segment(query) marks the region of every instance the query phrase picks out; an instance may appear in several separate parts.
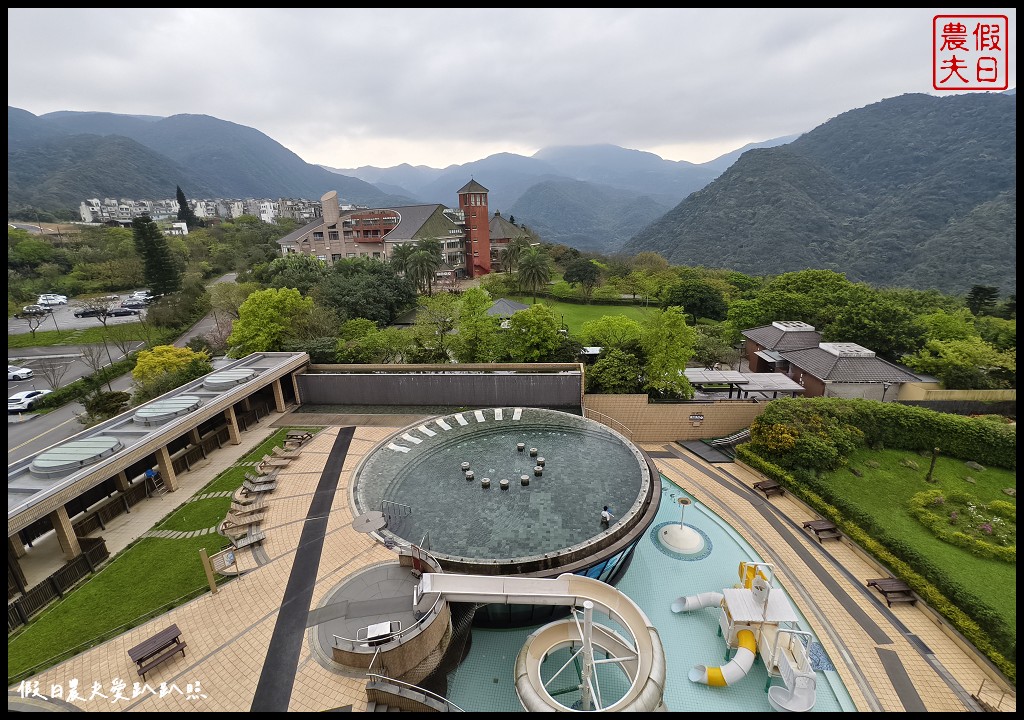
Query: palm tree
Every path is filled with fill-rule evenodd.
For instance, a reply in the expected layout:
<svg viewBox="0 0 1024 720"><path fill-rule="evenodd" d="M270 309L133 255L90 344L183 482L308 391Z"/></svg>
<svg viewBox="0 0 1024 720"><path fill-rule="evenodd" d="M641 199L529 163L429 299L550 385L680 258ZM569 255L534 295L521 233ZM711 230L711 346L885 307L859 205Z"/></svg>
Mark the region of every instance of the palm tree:
<svg viewBox="0 0 1024 720"><path fill-rule="evenodd" d="M511 274L514 270L522 255L530 247L529 238L521 235L510 240L508 245L501 251L500 261L505 272Z"/></svg>
<svg viewBox="0 0 1024 720"><path fill-rule="evenodd" d="M409 244L400 244L393 247L389 260L389 264L392 265L395 271L403 276L407 274L409 270L409 259L417 250L416 246Z"/></svg>
<svg viewBox="0 0 1024 720"><path fill-rule="evenodd" d="M426 287L428 295L432 295L432 285L435 274L441 264L441 256L426 250L417 249L408 259L407 276L421 289Z"/></svg>
<svg viewBox="0 0 1024 720"><path fill-rule="evenodd" d="M546 284L550 278L551 271L547 255L537 248L531 247L522 254L519 260L518 277L520 287L529 289L533 295L533 302L536 303L537 292L539 288Z"/></svg>

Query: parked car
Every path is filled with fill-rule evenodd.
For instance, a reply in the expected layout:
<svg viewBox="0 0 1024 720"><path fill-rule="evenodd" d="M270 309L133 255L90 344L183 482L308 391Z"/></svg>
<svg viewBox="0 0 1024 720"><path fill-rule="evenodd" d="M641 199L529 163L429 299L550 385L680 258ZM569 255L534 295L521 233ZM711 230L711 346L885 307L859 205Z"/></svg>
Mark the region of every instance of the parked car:
<svg viewBox="0 0 1024 720"><path fill-rule="evenodd" d="M145 308L149 304L148 300L138 297L130 297L122 303L122 308L136 309Z"/></svg>
<svg viewBox="0 0 1024 720"><path fill-rule="evenodd" d="M115 317L135 315L140 315L141 310L126 306L109 308L106 313L108 316Z"/></svg>
<svg viewBox="0 0 1024 720"><path fill-rule="evenodd" d="M27 380L32 378L34 373L32 369L13 365L8 365L8 381L21 380Z"/></svg>
<svg viewBox="0 0 1024 720"><path fill-rule="evenodd" d="M37 300L37 304L46 306L59 305L65 305L69 302L67 296L58 294L41 294Z"/></svg>
<svg viewBox="0 0 1024 720"><path fill-rule="evenodd" d="M51 390L43 389L41 390L34 390L22 391L14 394L9 397L9 413L13 412L30 411L34 409L39 399L46 395L50 394Z"/></svg>
<svg viewBox="0 0 1024 720"><path fill-rule="evenodd" d="M21 314L25 316L36 316L45 315L52 312L52 308L46 306L35 304L23 306Z"/></svg>
<svg viewBox="0 0 1024 720"><path fill-rule="evenodd" d="M110 313L103 308L97 307L86 307L82 308L78 308L73 312L75 318L100 317Z"/></svg>

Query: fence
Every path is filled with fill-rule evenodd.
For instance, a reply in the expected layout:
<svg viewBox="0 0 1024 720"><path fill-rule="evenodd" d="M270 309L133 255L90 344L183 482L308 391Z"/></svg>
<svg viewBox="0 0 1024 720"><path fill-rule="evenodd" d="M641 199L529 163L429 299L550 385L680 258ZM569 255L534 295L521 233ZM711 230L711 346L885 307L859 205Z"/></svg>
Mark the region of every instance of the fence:
<svg viewBox="0 0 1024 720"><path fill-rule="evenodd" d="M81 579L96 571L101 564L110 556L103 538L88 538L82 537L78 539L83 552L67 563L36 586L28 590L8 605L9 633L28 623L30 618L79 583Z"/></svg>

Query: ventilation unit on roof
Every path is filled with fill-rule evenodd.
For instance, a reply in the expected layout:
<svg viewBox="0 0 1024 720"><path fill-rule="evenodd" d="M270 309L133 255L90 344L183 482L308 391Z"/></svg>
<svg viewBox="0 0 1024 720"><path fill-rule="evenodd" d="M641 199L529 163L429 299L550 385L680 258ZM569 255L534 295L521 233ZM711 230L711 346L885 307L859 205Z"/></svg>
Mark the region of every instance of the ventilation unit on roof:
<svg viewBox="0 0 1024 720"><path fill-rule="evenodd" d="M845 358L854 357L868 358L875 357L875 352L862 347L854 343L822 343L818 346L827 352L836 356Z"/></svg>
<svg viewBox="0 0 1024 720"><path fill-rule="evenodd" d="M815 331L814 327L801 321L776 321L771 324L774 327L785 332Z"/></svg>

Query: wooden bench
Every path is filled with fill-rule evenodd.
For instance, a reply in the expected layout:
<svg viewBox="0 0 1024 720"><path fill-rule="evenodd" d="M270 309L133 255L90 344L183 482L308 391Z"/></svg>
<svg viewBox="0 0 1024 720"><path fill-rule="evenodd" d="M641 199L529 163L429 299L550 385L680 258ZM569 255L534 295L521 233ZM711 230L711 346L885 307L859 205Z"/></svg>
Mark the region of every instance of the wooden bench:
<svg viewBox="0 0 1024 720"><path fill-rule="evenodd" d="M842 537L841 533L837 528L835 524L828 520L822 519L820 520L812 520L803 522L803 528L811 530L819 540L822 544L824 539L838 539Z"/></svg>
<svg viewBox="0 0 1024 720"><path fill-rule="evenodd" d="M904 581L889 577L890 578L883 578L871 579L867 581L867 587L874 587L880 591L884 597L889 607L891 607L893 602L910 602L913 606L917 599L912 590Z"/></svg>
<svg viewBox="0 0 1024 720"><path fill-rule="evenodd" d="M145 680L145 674L153 668L169 659L179 652L185 657L185 649L188 644L180 640L181 632L176 623L168 627L128 650L129 657L137 664L139 674Z"/></svg>
<svg viewBox="0 0 1024 720"><path fill-rule="evenodd" d="M161 654L138 667L138 672L145 680L145 673L177 654L177 652L181 652L183 657L185 657L185 649L188 643L182 642L177 642L176 644L168 648Z"/></svg>
<svg viewBox="0 0 1024 720"><path fill-rule="evenodd" d="M784 495L784 489L776 480L766 479L753 484L753 489L763 492L766 498L767 499L774 495Z"/></svg>

